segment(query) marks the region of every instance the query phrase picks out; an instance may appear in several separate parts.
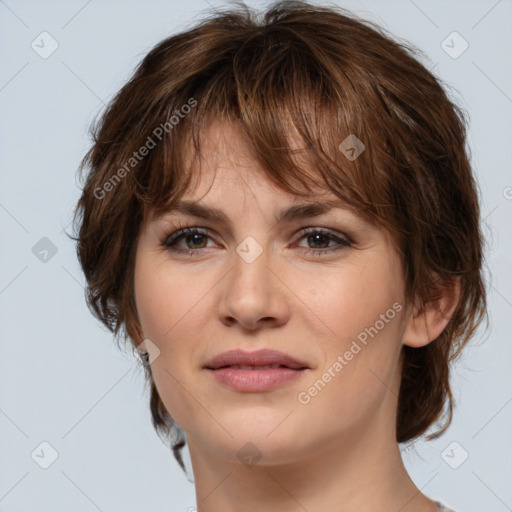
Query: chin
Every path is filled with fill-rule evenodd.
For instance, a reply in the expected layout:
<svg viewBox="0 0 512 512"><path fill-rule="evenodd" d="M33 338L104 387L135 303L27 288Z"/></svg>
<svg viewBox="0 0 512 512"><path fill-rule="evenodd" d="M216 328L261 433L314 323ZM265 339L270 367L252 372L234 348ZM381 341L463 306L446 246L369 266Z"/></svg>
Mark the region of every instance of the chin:
<svg viewBox="0 0 512 512"><path fill-rule="evenodd" d="M235 462L239 461L244 463L243 459L245 455L259 459L258 464L271 466L291 463L300 459L310 445L313 433L307 436L305 434L304 426L297 423L292 414L283 421L285 415L281 414L268 416L269 421L260 420L256 422L249 419L234 421L226 428L233 437L230 437L223 432L220 436L215 435L216 439L209 441L215 444L216 449L222 450L229 458ZM211 434L211 431L202 433L205 437Z"/></svg>

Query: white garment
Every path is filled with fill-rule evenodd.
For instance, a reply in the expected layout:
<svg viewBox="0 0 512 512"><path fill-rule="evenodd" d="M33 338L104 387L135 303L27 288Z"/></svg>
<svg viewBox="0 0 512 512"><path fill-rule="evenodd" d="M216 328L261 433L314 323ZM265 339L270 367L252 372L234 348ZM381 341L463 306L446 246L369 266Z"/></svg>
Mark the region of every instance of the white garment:
<svg viewBox="0 0 512 512"><path fill-rule="evenodd" d="M453 510L448 508L439 502L436 502L439 507L438 512L454 512Z"/></svg>

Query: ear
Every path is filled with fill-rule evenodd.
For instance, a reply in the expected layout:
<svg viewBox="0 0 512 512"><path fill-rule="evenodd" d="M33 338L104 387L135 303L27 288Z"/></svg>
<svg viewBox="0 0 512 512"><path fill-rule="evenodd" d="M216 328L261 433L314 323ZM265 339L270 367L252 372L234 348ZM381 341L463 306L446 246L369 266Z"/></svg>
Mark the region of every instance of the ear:
<svg viewBox="0 0 512 512"><path fill-rule="evenodd" d="M135 302L136 301L132 300L126 311L125 324L126 331L133 344L137 346L143 341L145 337L142 330L136 309Z"/></svg>
<svg viewBox="0 0 512 512"><path fill-rule="evenodd" d="M460 294L460 277L454 277L447 281L444 281L442 286L436 287L432 290L431 298L422 304L417 303L411 308L404 333L403 340L403 344L415 348L425 346L439 337L449 322L458 303Z"/></svg>

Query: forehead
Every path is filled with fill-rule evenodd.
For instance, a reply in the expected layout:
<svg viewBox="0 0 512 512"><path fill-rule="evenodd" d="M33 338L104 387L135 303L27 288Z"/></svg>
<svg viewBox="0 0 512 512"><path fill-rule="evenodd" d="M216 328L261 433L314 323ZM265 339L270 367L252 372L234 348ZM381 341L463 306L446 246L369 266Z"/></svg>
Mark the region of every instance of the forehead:
<svg viewBox="0 0 512 512"><path fill-rule="evenodd" d="M307 146L290 122L285 125L290 128L286 135L287 147L282 149L290 159L290 165L277 164L273 156L275 152L265 161L265 153L261 151L261 144L253 143L247 134L242 123L235 119L222 120L216 117L205 121L198 133L198 139L188 140L182 139L180 154L185 181L172 188L157 208L145 204L144 220L156 219L172 211L187 213L193 212L200 213L201 204L212 208L242 212L250 203L266 215L270 210L285 220L300 216L297 209L286 215L282 213L282 206L299 205L303 212L309 211L312 217L335 207L350 210L371 223L375 222L366 212L360 210L342 190L328 186L318 166L313 163L315 155L311 145Z"/></svg>
<svg viewBox="0 0 512 512"><path fill-rule="evenodd" d="M214 119L201 134L200 143L201 148L199 156L190 151L186 153L187 166L191 178L188 188L183 194L183 199L194 199L216 190L226 193L245 193L265 189L284 200L292 200L299 197L314 199L336 200L337 196L324 183L319 172L311 163L310 153L292 126L286 136L289 146L286 150L291 153L295 167L279 174L293 177L294 187L287 187L266 170L250 139L245 133L241 124ZM305 178L308 178L308 187L304 186Z"/></svg>

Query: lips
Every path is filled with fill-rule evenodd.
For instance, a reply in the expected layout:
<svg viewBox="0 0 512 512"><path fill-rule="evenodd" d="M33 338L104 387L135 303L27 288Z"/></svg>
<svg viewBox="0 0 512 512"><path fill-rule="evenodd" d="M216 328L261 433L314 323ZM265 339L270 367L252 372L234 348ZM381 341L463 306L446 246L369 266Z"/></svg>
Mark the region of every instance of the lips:
<svg viewBox="0 0 512 512"><path fill-rule="evenodd" d="M254 366L248 365L232 365L221 367L224 368L230 368L240 370L254 370L258 369L259 370L269 369L286 368L290 368L285 365L277 364L272 364L270 365L252 365Z"/></svg>
<svg viewBox="0 0 512 512"><path fill-rule="evenodd" d="M250 370L277 369L281 367L297 370L308 369L308 365L284 353L273 350L263 349L252 352L246 352L239 350L233 350L222 353L214 357L205 364L206 369L215 370L228 367L240 370Z"/></svg>
<svg viewBox="0 0 512 512"><path fill-rule="evenodd" d="M214 377L217 382L235 391L255 393L270 391L286 383L303 377L306 371L310 369L305 363L281 352L263 349L255 352L246 352L239 350L234 350L222 353L207 362L204 368Z"/></svg>

